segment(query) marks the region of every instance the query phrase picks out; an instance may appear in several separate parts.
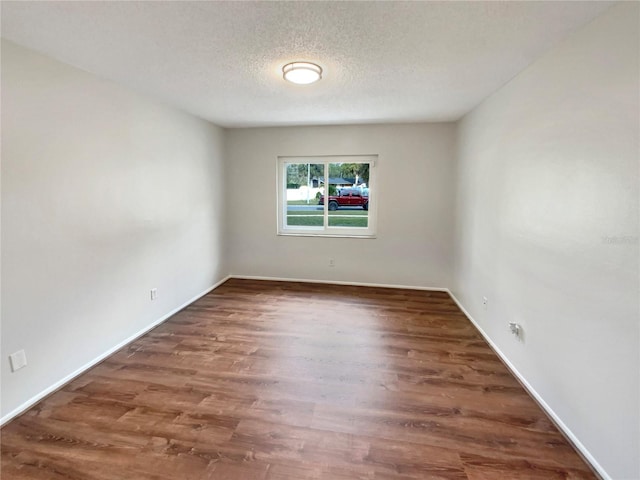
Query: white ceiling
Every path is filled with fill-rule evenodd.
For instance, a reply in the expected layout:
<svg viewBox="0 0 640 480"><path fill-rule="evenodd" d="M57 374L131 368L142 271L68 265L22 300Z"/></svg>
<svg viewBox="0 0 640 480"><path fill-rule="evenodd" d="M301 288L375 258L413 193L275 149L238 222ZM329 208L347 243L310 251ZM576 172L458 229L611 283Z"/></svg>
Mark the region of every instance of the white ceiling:
<svg viewBox="0 0 640 480"><path fill-rule="evenodd" d="M191 113L226 127L269 125L371 123L457 120L568 34L602 13L612 2L542 2L205 2L185 1L151 2L28 2L2 1L2 37L93 73L150 94ZM312 86L295 86L282 80L281 66L295 60L313 61L324 68L324 79Z"/></svg>

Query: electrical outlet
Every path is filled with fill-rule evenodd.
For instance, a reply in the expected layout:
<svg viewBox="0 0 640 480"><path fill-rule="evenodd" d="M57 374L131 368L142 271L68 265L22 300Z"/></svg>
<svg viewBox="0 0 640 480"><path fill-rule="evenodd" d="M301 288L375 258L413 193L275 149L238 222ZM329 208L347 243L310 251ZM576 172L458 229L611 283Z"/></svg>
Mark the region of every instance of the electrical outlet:
<svg viewBox="0 0 640 480"><path fill-rule="evenodd" d="M482 297L482 302L484 310L487 310L488 308L488 301L487 297Z"/></svg>
<svg viewBox="0 0 640 480"><path fill-rule="evenodd" d="M9 356L11 367L11 371L14 372L26 366L27 364L26 355L24 350L19 350Z"/></svg>
<svg viewBox="0 0 640 480"><path fill-rule="evenodd" d="M523 331L521 325L515 322L509 322L509 328L511 333L519 339L521 340Z"/></svg>
<svg viewBox="0 0 640 480"><path fill-rule="evenodd" d="M150 298L152 301L156 299L157 297L157 288L154 288L150 290Z"/></svg>
<svg viewBox="0 0 640 480"><path fill-rule="evenodd" d="M328 263L329 267L335 267L335 259L331 258L330 258Z"/></svg>

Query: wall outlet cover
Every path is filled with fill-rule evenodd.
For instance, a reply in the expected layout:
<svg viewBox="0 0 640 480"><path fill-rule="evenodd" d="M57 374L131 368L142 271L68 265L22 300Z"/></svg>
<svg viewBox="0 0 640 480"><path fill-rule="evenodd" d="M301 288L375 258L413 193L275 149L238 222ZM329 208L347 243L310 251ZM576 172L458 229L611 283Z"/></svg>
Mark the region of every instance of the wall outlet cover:
<svg viewBox="0 0 640 480"><path fill-rule="evenodd" d="M27 364L26 355L24 350L19 350L9 356L11 367L12 373L26 366Z"/></svg>

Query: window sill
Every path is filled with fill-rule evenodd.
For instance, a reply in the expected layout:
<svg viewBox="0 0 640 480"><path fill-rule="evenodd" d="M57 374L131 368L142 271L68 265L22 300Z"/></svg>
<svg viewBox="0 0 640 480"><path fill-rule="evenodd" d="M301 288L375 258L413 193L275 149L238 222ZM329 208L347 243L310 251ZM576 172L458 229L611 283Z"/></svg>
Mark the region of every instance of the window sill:
<svg viewBox="0 0 640 480"><path fill-rule="evenodd" d="M376 239L376 235L374 234L363 235L343 234L312 233L292 232L278 232L277 235L278 236L308 237L336 238L341 238L364 239Z"/></svg>

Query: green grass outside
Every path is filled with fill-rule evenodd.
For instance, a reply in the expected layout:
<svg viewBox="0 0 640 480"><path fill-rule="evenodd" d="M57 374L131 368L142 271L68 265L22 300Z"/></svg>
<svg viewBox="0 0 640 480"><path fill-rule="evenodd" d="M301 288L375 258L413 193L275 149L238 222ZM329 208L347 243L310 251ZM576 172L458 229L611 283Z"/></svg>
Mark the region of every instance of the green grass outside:
<svg viewBox="0 0 640 480"><path fill-rule="evenodd" d="M348 217L336 218L329 215L329 226L338 227L359 227L366 228L368 225L368 217Z"/></svg>
<svg viewBox="0 0 640 480"><path fill-rule="evenodd" d="M337 217L329 216L329 226L336 227L353 227L366 228L368 225L368 219L366 216L352 217ZM315 226L319 227L323 226L323 216L311 216L306 215L302 216L287 216L287 226Z"/></svg>
<svg viewBox="0 0 640 480"><path fill-rule="evenodd" d="M368 211L360 210L338 210L336 211L330 211L329 214L331 216L366 216L368 215ZM288 211L288 215L295 215L322 216L323 214L323 210L309 211L300 211L294 210L289 212Z"/></svg>
<svg viewBox="0 0 640 480"><path fill-rule="evenodd" d="M323 227L323 216L287 216L287 226L310 226Z"/></svg>

